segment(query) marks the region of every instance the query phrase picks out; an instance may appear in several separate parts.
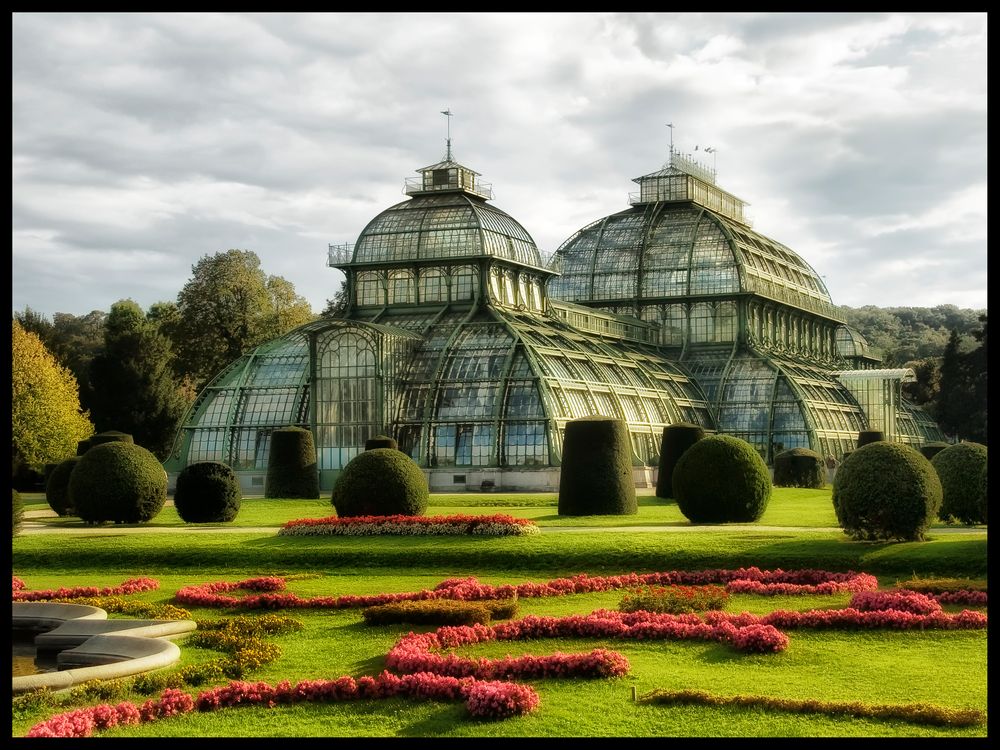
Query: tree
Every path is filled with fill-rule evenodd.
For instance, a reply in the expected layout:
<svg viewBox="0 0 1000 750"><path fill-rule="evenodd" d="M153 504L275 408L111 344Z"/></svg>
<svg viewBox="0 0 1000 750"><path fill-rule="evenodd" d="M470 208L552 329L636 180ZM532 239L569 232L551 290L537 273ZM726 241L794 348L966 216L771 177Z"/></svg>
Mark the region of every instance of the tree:
<svg viewBox="0 0 1000 750"><path fill-rule="evenodd" d="M302 323L306 311L312 316L306 301L294 293L294 287L282 277L269 277L261 270L259 257L251 251L231 249L211 256L203 256L192 268L192 276L178 295L179 323L175 340L181 371L192 376L200 388L227 365L254 347Z"/></svg>
<svg viewBox="0 0 1000 750"><path fill-rule="evenodd" d="M940 370L940 382L937 411L935 415L939 425L943 431L949 435L957 436L962 429L964 406L962 402L964 388L962 366L959 350L959 336L957 330L953 329L944 353Z"/></svg>
<svg viewBox="0 0 1000 750"><path fill-rule="evenodd" d="M113 304L104 328L104 350L91 362L91 380L94 388L93 401L93 418L98 431L118 430L133 435L134 441L163 460L169 452L178 424L189 403L188 395L172 369L173 353L169 340L162 335L134 301L127 299Z"/></svg>
<svg viewBox="0 0 1000 750"><path fill-rule="evenodd" d="M103 329L106 313L98 309L82 316L59 312L55 313L51 324L45 316L26 307L24 313L14 313L15 317L25 330L36 333L58 363L72 372L79 386L79 399L83 409L90 409L91 391L89 376L90 362L103 347Z"/></svg>
<svg viewBox="0 0 1000 750"><path fill-rule="evenodd" d="M348 295L347 282L345 277L341 282L340 286L333 298L326 299L326 305L321 313L321 317L341 317L346 314L350 306L350 299Z"/></svg>
<svg viewBox="0 0 1000 750"><path fill-rule="evenodd" d="M12 474L27 467L39 472L48 463L57 463L75 454L77 443L93 434L94 429L87 412L81 410L77 383L71 372L59 364L35 333L25 331L17 320L12 320Z"/></svg>

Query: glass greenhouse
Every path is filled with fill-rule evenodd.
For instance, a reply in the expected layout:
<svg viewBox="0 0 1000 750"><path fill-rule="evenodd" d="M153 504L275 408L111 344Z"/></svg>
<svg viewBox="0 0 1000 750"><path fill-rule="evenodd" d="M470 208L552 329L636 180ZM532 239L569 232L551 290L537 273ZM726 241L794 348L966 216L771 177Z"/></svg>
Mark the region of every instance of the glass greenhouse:
<svg viewBox="0 0 1000 750"><path fill-rule="evenodd" d="M212 459L232 465L247 490L263 488L271 431L293 424L313 431L321 488L331 489L340 470L376 435L390 435L427 473L432 491L496 488L556 490L566 421L597 413L625 420L631 435L636 484L651 486L663 427L682 420L747 439L770 461L776 451L801 445L835 457L852 448L860 429L883 429L896 440L917 443L944 438L934 423L900 396L908 370L871 370L879 361L861 336L837 319L827 291L814 271L791 250L752 231L743 218L743 202L714 186L714 176L676 154L664 170L641 178L630 209L590 224L566 240L547 265L527 230L490 202L493 193L476 172L452 160L450 150L444 161L421 169L405 185L407 199L374 217L353 244L329 247L328 265L344 271L350 304L345 316L314 321L260 346L227 367L201 393L185 419L165 468L173 476L189 463Z"/></svg>

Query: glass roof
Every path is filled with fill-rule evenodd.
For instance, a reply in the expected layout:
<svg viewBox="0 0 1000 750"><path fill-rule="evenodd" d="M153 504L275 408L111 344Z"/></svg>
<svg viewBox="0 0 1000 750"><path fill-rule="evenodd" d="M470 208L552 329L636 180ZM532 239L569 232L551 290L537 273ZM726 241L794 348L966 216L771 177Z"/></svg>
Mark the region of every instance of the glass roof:
<svg viewBox="0 0 1000 750"><path fill-rule="evenodd" d="M492 256L535 267L543 267L539 251L529 233L516 221L504 212L464 192L456 191L417 195L382 212L371 221L358 238L352 263L390 263L420 260L444 260L473 256Z"/></svg>

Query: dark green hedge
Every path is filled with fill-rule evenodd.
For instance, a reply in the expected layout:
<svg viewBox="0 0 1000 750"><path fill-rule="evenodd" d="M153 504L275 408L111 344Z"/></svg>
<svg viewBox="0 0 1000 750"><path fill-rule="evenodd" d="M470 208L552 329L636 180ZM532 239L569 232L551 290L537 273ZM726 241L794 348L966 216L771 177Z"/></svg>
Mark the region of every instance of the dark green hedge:
<svg viewBox="0 0 1000 750"><path fill-rule="evenodd" d="M91 447L78 461L69 480L69 499L79 518L91 524L111 521L117 523L137 523L152 520L162 509L166 500L167 477L161 464L151 452L133 443L123 442L108 442Z"/></svg>
<svg viewBox="0 0 1000 750"><path fill-rule="evenodd" d="M678 460L673 476L673 490L680 512L693 523L755 522L764 513L771 495L772 485L768 468L754 447L746 441L729 435L716 434L706 437L692 445Z"/></svg>
<svg viewBox="0 0 1000 750"><path fill-rule="evenodd" d="M182 520L191 523L226 522L234 520L241 506L242 492L239 480L232 468L222 462L206 461L187 465L178 475L174 495L174 505Z"/></svg>
<svg viewBox="0 0 1000 750"><path fill-rule="evenodd" d="M662 434L658 468L657 483L655 493L657 497L666 498L673 498L672 479L677 460L694 443L704 438L705 434L702 427L695 424L682 422L670 425L664 428Z"/></svg>
<svg viewBox="0 0 1000 750"><path fill-rule="evenodd" d="M285 427L272 431L264 492L266 498L315 499L320 498L318 467L313 437L310 430L298 427Z"/></svg>
<svg viewBox="0 0 1000 750"><path fill-rule="evenodd" d="M17 490L12 489L12 537L19 534L23 520L23 500L20 494Z"/></svg>
<svg viewBox="0 0 1000 750"><path fill-rule="evenodd" d="M843 462L834 478L832 500L839 524L846 534L855 540L876 541L887 540L920 541L935 518L943 500L941 483L931 463L916 450L908 445L878 441L858 448Z"/></svg>
<svg viewBox="0 0 1000 750"><path fill-rule="evenodd" d="M774 458L774 472L773 485L781 487L796 487L822 489L826 484L826 467L822 456L816 452L806 448L793 448L777 454Z"/></svg>
<svg viewBox="0 0 1000 750"><path fill-rule="evenodd" d="M986 445L973 442L962 442L948 447L935 455L931 462L941 482L942 488L942 502L939 513L941 519L947 522L959 522L970 525L987 523L987 505L986 482L988 459L988 450Z"/></svg>
<svg viewBox="0 0 1000 750"><path fill-rule="evenodd" d="M601 416L591 416L567 422L564 438L558 497L558 514L562 516L607 515L629 515L638 513L634 484L631 443L625 421Z"/></svg>
<svg viewBox="0 0 1000 750"><path fill-rule="evenodd" d="M339 517L352 517L370 515L397 515L416 516L423 515L428 505L429 493L426 477L413 460L403 452L388 448L375 448L361 453L348 463L337 478L331 497L332 503Z"/></svg>
<svg viewBox="0 0 1000 750"><path fill-rule="evenodd" d="M71 516L76 514L69 496L69 482L71 474L80 458L79 454L56 465L49 475L45 489L46 499L51 509L61 516Z"/></svg>
<svg viewBox="0 0 1000 750"><path fill-rule="evenodd" d="M378 435L365 441L365 450L370 450L376 448L383 448L398 449L397 441L391 437L383 435Z"/></svg>
<svg viewBox="0 0 1000 750"><path fill-rule="evenodd" d="M936 455L949 446L949 444L944 442L931 442L923 445L919 448L920 453L929 460L933 460Z"/></svg>
<svg viewBox="0 0 1000 750"><path fill-rule="evenodd" d="M873 442L885 441L884 433L882 431L874 430L859 431L856 448L862 447Z"/></svg>
<svg viewBox="0 0 1000 750"><path fill-rule="evenodd" d="M366 608L361 612L366 624L373 625L400 624L451 626L480 624L489 625L493 620L508 619L516 616L518 609L517 598L469 602L449 599L440 599L401 601Z"/></svg>

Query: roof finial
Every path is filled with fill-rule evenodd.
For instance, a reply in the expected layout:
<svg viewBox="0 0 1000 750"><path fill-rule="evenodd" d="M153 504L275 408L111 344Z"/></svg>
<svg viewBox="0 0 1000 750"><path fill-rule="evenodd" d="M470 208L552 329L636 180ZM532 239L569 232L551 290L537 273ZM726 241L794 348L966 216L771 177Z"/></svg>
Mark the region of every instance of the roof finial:
<svg viewBox="0 0 1000 750"><path fill-rule="evenodd" d="M452 115L449 108L440 112L447 117L447 140L446 161L451 161L452 159L451 145L450 130L450 119Z"/></svg>
<svg viewBox="0 0 1000 750"><path fill-rule="evenodd" d="M673 138L673 131L674 125L671 123L667 123L666 125L670 130L670 152L671 161L673 156L674 151Z"/></svg>

